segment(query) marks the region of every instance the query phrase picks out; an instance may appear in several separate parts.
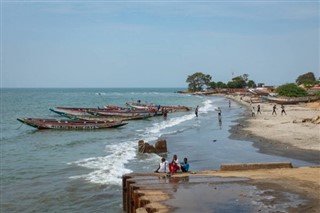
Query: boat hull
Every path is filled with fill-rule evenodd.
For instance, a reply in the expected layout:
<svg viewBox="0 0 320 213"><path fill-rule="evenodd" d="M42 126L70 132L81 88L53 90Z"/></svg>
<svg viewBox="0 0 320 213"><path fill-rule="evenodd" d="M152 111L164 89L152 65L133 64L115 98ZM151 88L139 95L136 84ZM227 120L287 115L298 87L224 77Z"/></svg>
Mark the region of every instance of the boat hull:
<svg viewBox="0 0 320 213"><path fill-rule="evenodd" d="M127 123L120 122L100 121L85 121L63 120L50 119L32 118L17 118L18 121L25 124L38 129L50 129L71 130L85 130L100 129L111 128L115 128L126 125Z"/></svg>

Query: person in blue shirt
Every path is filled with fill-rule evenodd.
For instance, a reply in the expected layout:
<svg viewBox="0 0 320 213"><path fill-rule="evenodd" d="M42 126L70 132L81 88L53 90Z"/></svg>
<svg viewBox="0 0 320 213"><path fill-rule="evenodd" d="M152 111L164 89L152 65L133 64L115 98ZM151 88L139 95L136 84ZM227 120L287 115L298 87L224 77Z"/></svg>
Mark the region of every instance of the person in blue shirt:
<svg viewBox="0 0 320 213"><path fill-rule="evenodd" d="M184 162L182 163L181 164L181 168L182 172L188 172L189 168L189 166L188 159L186 158L184 158Z"/></svg>

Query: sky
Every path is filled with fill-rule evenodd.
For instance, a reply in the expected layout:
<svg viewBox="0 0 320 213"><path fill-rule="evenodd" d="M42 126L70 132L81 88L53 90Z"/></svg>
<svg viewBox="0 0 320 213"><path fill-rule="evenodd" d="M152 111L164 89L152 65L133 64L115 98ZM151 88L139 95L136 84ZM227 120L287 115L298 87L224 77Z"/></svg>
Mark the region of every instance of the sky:
<svg viewBox="0 0 320 213"><path fill-rule="evenodd" d="M211 75L214 82L221 81L226 83L236 76L248 74L250 80L268 85L278 85L294 82L298 76L312 71L318 79L320 75L319 49L320 13L319 1L213 1L102 1L52 1L29 1L1 0L1 88L97 88L120 87L174 87L187 88L187 77L197 72Z"/></svg>

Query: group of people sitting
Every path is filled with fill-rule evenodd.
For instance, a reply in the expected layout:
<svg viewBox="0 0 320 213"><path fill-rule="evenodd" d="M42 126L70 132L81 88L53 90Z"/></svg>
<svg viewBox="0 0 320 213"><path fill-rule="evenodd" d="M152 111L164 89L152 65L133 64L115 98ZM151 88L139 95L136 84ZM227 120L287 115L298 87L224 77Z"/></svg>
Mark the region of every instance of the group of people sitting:
<svg viewBox="0 0 320 213"><path fill-rule="evenodd" d="M188 159L186 158L183 159L185 160L181 163L180 163L176 154L172 156L174 157L173 158L171 162L171 163L168 164L169 173L173 174L174 173L181 170L181 172L188 172L189 170L189 166ZM167 170L167 163L165 158L162 158L160 163L159 166L155 172L166 172Z"/></svg>

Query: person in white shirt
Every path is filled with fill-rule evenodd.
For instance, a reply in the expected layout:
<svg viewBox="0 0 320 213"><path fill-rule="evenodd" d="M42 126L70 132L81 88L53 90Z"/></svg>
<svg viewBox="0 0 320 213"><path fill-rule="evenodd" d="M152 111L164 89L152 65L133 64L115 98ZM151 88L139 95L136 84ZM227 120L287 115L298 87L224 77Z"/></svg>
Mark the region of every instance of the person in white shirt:
<svg viewBox="0 0 320 213"><path fill-rule="evenodd" d="M158 168L156 169L158 170L155 170L156 173L161 172L166 172L166 162L165 158L162 158Z"/></svg>

